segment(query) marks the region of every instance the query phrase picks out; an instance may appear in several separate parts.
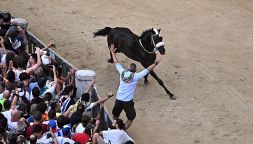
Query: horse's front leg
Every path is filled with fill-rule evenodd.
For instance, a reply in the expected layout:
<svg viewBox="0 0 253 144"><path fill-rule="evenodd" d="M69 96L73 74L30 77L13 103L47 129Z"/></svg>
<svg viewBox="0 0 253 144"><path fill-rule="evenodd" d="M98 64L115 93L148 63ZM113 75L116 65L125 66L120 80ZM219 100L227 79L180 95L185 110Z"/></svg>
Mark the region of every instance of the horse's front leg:
<svg viewBox="0 0 253 144"><path fill-rule="evenodd" d="M144 84L148 84L148 78L147 80L149 73L145 76L144 77ZM143 63L141 63L144 68L146 69L148 67L147 64Z"/></svg>
<svg viewBox="0 0 253 144"><path fill-rule="evenodd" d="M172 100L176 100L176 96L175 98L174 94L171 93L165 86L163 82L156 74L153 70L149 72L151 73L150 74L156 79L160 86L162 86L166 92L170 97Z"/></svg>
<svg viewBox="0 0 253 144"><path fill-rule="evenodd" d="M145 75L147 76L144 76L144 83L145 85L148 84L148 79L147 79L149 74Z"/></svg>

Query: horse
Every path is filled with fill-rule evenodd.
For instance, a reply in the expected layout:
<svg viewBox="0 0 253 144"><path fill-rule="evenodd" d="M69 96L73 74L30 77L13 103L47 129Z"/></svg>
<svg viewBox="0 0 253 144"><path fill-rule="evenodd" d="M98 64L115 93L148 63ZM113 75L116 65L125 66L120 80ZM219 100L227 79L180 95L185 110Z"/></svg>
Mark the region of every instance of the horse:
<svg viewBox="0 0 253 144"><path fill-rule="evenodd" d="M159 53L158 52L162 55L166 54L165 53L163 38L160 34L160 29L156 30L158 29L151 28L146 30L139 36L133 33L130 29L122 27L116 27L114 28L106 27L102 29L100 29L96 32L92 33L94 34L94 38L98 36L107 36L107 41L109 49L111 45L114 44L116 54L117 53L124 53L127 57L136 61L140 62L143 67L146 68L150 65L154 63L156 58L156 53ZM159 84L159 85L163 87L166 92L170 97L173 100L177 99L176 98L166 87L163 82L157 75L154 71L153 69L149 74L155 78ZM148 75L147 74L144 78L144 83L147 84L148 82L148 78L147 80ZM107 62L113 63L112 55L110 52L110 58Z"/></svg>

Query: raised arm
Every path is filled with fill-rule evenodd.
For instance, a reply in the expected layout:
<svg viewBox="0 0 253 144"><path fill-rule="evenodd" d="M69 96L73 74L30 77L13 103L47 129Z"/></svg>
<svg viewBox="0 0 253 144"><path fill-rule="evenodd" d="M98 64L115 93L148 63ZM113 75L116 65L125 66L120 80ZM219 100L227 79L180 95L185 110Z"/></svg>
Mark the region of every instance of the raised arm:
<svg viewBox="0 0 253 144"><path fill-rule="evenodd" d="M99 104L103 103L113 96L114 96L113 92L111 91L110 90L106 97L100 99L94 103L94 107L95 106Z"/></svg>
<svg viewBox="0 0 253 144"><path fill-rule="evenodd" d="M114 65L117 65L115 64L119 63L118 59L117 59L115 51L114 44L111 44L111 48L110 49L112 56Z"/></svg>
<svg viewBox="0 0 253 144"><path fill-rule="evenodd" d="M18 29L18 31L22 33L23 38L25 46L29 43L28 42L25 31L19 26L17 27Z"/></svg>
<svg viewBox="0 0 253 144"><path fill-rule="evenodd" d="M1 35L0 38L0 46L3 50L4 53L7 54L7 51L4 44L4 39Z"/></svg>
<svg viewBox="0 0 253 144"><path fill-rule="evenodd" d="M53 68L54 80L54 84L56 87L58 80L56 73L56 69L54 65L53 64Z"/></svg>
<svg viewBox="0 0 253 144"><path fill-rule="evenodd" d="M35 71L41 64L40 50L39 49L41 48L36 48L37 59L37 63L33 66L29 68L26 69L26 72L29 73L32 71Z"/></svg>
<svg viewBox="0 0 253 144"><path fill-rule="evenodd" d="M55 48L55 43L54 45L52 41L50 41L46 47L40 49L43 51L48 49L49 48Z"/></svg>

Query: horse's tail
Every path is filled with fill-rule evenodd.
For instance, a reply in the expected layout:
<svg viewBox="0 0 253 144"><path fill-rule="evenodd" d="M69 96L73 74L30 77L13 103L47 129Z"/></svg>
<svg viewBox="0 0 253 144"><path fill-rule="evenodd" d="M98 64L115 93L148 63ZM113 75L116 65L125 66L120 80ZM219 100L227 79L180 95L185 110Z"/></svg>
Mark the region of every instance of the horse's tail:
<svg viewBox="0 0 253 144"><path fill-rule="evenodd" d="M108 27L103 28L105 29L101 29L96 32L92 33L94 34L94 38L97 36L104 36L108 35L112 28Z"/></svg>

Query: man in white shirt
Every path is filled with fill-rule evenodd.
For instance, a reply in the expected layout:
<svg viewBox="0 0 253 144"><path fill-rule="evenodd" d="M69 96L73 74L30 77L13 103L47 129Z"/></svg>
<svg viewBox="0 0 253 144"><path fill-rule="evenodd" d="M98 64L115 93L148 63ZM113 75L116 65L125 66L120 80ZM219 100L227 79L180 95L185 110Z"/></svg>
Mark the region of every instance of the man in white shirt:
<svg viewBox="0 0 253 144"><path fill-rule="evenodd" d="M122 119L118 119L116 120L115 120L114 124L113 124L116 129L109 130L103 131L102 131L99 133L95 133L93 136L92 143L95 144L99 143L100 144L109 144L107 143L114 144L124 144L129 143L134 144L134 142L132 138L128 136L128 134L124 131L125 127L125 126Z"/></svg>
<svg viewBox="0 0 253 144"><path fill-rule="evenodd" d="M117 71L119 72L120 76L120 82L116 96L116 100L112 112L114 119L117 119L122 111L123 109L125 112L128 120L127 121L125 125L125 130L129 128L136 116L133 99L135 90L137 85L138 81L145 76L158 65L159 62L161 61L160 56L157 55L156 60L152 65L145 69L140 72L136 72L136 64L132 63L130 65L129 69L125 70L118 60L115 53L114 45L112 43L110 50L112 55L113 61Z"/></svg>

